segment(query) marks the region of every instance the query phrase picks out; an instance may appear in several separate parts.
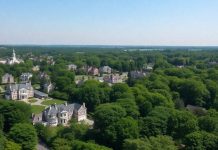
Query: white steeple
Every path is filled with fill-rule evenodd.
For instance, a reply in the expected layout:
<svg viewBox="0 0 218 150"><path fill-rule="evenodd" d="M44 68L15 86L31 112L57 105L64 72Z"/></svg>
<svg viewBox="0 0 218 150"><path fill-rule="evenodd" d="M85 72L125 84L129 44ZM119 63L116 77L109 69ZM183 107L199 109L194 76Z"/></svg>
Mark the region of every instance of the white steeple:
<svg viewBox="0 0 218 150"><path fill-rule="evenodd" d="M12 58L8 60L7 64L13 65L14 64L18 64L24 61L20 60L19 61L16 57L16 54L14 49L13 48Z"/></svg>
<svg viewBox="0 0 218 150"><path fill-rule="evenodd" d="M13 48L13 53L12 58L13 62L16 62L17 61L16 56L15 50Z"/></svg>

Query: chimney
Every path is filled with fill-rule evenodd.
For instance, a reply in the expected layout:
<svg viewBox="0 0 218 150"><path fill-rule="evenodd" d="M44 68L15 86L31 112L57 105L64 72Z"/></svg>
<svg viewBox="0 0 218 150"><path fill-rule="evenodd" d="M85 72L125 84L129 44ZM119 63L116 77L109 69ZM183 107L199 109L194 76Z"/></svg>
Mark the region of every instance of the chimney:
<svg viewBox="0 0 218 150"><path fill-rule="evenodd" d="M65 102L65 106L67 106L67 102Z"/></svg>
<svg viewBox="0 0 218 150"><path fill-rule="evenodd" d="M83 101L83 107L85 107L85 103Z"/></svg>

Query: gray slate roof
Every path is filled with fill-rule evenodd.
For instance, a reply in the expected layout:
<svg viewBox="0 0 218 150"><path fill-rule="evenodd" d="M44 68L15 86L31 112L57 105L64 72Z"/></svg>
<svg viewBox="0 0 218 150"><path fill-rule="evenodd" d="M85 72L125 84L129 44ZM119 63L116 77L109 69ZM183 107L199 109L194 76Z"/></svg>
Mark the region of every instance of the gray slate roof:
<svg viewBox="0 0 218 150"><path fill-rule="evenodd" d="M63 111L72 112L75 110L78 111L82 105L81 105L77 103L72 103L74 104L66 104L68 105L64 104L56 105L52 105L45 109L44 112L45 113L47 114L45 115L57 115L55 114L59 113Z"/></svg>
<svg viewBox="0 0 218 150"><path fill-rule="evenodd" d="M37 90L34 90L34 94L46 97L48 97L48 94L42 92Z"/></svg>
<svg viewBox="0 0 218 150"><path fill-rule="evenodd" d="M20 84L10 84L9 87L11 91L16 90L23 89L21 88L30 89L32 88L31 83L22 83Z"/></svg>

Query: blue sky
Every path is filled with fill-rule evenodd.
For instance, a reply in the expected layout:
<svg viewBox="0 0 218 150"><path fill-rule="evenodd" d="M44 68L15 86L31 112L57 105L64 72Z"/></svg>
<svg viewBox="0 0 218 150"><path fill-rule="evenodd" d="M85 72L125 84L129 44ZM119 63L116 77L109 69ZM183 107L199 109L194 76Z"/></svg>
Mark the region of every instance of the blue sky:
<svg viewBox="0 0 218 150"><path fill-rule="evenodd" d="M218 0L0 0L0 44L45 44L98 45L194 45L203 46L218 45Z"/></svg>

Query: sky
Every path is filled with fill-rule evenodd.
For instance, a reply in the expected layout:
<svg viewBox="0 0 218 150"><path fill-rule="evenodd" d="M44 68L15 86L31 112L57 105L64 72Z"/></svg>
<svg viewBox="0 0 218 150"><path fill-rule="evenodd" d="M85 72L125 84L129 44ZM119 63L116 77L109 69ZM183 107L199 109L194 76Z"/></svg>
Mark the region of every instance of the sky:
<svg viewBox="0 0 218 150"><path fill-rule="evenodd" d="M0 44L31 44L48 45L52 44L59 45L133 45L184 46L218 46L218 0L0 0Z"/></svg>

